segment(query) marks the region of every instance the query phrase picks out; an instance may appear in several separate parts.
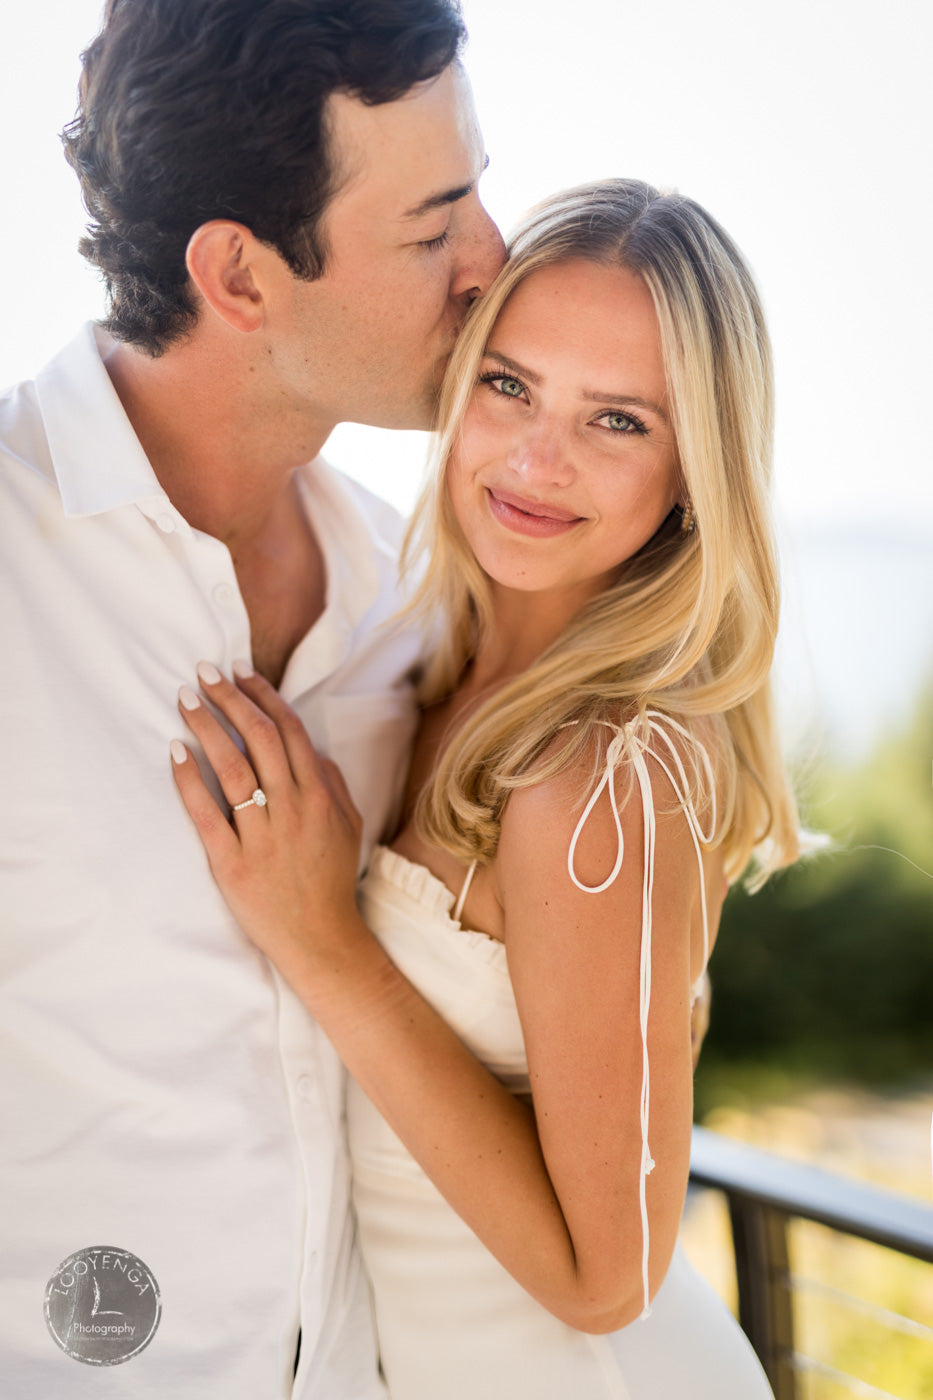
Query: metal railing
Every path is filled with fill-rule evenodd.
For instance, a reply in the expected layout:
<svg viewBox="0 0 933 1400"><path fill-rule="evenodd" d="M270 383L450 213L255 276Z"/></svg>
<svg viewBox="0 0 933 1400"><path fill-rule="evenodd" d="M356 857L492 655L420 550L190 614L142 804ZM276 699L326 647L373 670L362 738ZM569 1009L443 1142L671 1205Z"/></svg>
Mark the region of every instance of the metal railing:
<svg viewBox="0 0 933 1400"><path fill-rule="evenodd" d="M793 1219L812 1221L852 1237L877 1244L933 1264L933 1206L741 1144L706 1129L693 1128L690 1180L693 1184L718 1190L727 1196L732 1229L740 1321L765 1370L777 1400L798 1400L798 1375L804 1361L795 1350L792 1303L793 1282L788 1255L788 1227ZM864 1384L856 1393L883 1395Z"/></svg>

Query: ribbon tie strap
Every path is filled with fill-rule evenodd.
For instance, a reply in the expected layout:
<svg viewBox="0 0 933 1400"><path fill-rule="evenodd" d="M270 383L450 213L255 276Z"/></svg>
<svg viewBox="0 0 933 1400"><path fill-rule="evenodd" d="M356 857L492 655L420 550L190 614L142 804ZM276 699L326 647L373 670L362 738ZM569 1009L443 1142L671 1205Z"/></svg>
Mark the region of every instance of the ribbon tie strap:
<svg viewBox="0 0 933 1400"><path fill-rule="evenodd" d="M655 869L656 817L651 778L646 756L653 758L669 780L688 825L696 855L699 874L703 938L703 971L709 957L709 929L701 846L711 844L716 830L716 804L712 768L708 753L679 722L654 710L650 710L620 727L601 721L617 731L607 748L603 773L578 822L568 850L568 874L578 890L597 895L613 885L624 862L624 836L615 783L616 770L624 760L630 763L639 791L644 825L644 868L639 975L639 1013L642 1044L642 1074L640 1113L642 1150L639 1178L639 1194L642 1229L642 1274L644 1305L641 1317L650 1315L648 1270L649 1232L645 1181L655 1164L649 1151L650 1081L647 1035L651 990L652 901ZM574 866L575 851L584 827L599 798L607 789L617 836L617 853L610 875L599 885L587 886L578 879ZM673 733L691 745L702 767L711 806L708 832L704 832L690 795L690 784ZM702 973L693 987L693 1000L698 996Z"/></svg>

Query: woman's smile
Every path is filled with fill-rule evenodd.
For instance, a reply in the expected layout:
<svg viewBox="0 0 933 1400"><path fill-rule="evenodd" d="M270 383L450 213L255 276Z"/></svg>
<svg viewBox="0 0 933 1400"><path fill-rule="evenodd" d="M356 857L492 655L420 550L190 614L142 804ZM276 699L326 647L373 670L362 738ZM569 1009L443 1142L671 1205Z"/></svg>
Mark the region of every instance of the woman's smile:
<svg viewBox="0 0 933 1400"><path fill-rule="evenodd" d="M583 518L559 506L528 500L502 490L486 487L490 510L495 519L506 528L530 537L549 537L568 533L581 523Z"/></svg>

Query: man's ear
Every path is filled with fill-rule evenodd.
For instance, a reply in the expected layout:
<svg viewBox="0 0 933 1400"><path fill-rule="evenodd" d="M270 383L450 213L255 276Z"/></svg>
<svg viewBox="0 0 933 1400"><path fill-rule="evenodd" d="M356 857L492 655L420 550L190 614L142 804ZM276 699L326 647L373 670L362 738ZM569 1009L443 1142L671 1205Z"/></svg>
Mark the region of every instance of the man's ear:
<svg viewBox="0 0 933 1400"><path fill-rule="evenodd" d="M208 306L233 329L243 332L256 331L264 321L264 306L258 265L262 246L246 226L227 220L213 220L198 227L189 240L186 252L186 264L189 275Z"/></svg>

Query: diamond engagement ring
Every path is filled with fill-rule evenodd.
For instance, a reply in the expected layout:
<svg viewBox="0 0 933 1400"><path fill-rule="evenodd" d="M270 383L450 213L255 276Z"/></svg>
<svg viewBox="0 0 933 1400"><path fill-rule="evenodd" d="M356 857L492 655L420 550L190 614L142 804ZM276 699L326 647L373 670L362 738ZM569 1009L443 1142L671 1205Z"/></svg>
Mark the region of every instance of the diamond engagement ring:
<svg viewBox="0 0 933 1400"><path fill-rule="evenodd" d="M231 809L234 813L251 805L255 805L258 807L263 807L267 805L267 798L261 788L257 788L248 800L233 805Z"/></svg>

